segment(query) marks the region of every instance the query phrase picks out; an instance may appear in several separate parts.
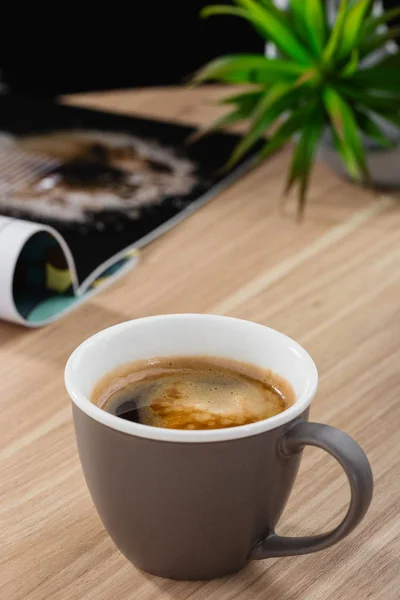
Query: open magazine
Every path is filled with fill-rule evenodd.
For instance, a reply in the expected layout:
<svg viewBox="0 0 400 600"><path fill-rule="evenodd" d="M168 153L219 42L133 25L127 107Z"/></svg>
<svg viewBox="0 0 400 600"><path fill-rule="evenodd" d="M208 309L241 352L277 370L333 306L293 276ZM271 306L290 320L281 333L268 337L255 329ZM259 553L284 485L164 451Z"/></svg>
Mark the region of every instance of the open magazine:
<svg viewBox="0 0 400 600"><path fill-rule="evenodd" d="M0 318L29 326L39 326L58 318L129 270L137 264L139 249L170 228L216 194L249 167L253 155L249 155L229 173L222 170L239 137L228 133L216 133L189 145L187 140L195 130L175 123L129 117L46 102L3 96L0 100Z"/></svg>

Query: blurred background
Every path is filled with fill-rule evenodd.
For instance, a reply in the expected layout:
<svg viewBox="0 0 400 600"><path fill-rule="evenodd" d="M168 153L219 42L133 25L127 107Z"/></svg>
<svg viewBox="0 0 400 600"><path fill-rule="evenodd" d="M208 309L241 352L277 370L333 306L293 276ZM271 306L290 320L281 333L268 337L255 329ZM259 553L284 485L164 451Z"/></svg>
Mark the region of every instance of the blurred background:
<svg viewBox="0 0 400 600"><path fill-rule="evenodd" d="M107 3L103 9L96 5L96 10L83 15L80 8L62 5L51 11L34 9L31 14L24 9L23 20L17 15L3 22L0 80L2 91L52 97L60 94L98 90L181 84L194 70L218 55L240 52L262 52L262 40L244 20L228 17L203 20L198 17L201 8L212 3L211 0L174 0L170 2L134 2L129 9L121 3ZM400 0L383 0L384 8L397 6ZM278 4L285 5L285 0L277 0ZM327 0L333 7L338 2Z"/></svg>
<svg viewBox="0 0 400 600"><path fill-rule="evenodd" d="M262 51L262 41L243 20L232 18L202 20L198 15L202 7L211 3L204 0L174 0L170 2L132 2L129 13L120 3L107 4L107 9L96 8L88 20L75 11L59 9L58 14L47 15L35 13L18 26L18 38L24 40L25 52L18 51L16 38L7 51L3 51L0 65L2 82L13 92L17 92L50 96L66 93L144 86L179 84L196 69L215 56L235 52Z"/></svg>

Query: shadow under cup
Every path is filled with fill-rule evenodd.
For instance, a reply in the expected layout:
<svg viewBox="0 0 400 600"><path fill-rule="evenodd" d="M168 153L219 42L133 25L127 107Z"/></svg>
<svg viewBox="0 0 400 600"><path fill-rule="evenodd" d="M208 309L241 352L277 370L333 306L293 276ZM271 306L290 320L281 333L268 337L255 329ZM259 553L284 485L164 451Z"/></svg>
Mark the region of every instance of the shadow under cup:
<svg viewBox="0 0 400 600"><path fill-rule="evenodd" d="M98 333L76 349L68 361L65 374L66 387L72 399L75 429L81 463L87 484L101 519L118 548L130 561L143 570L164 577L189 580L209 579L237 571L250 559L312 552L336 543L353 529L365 514L372 496L372 477L368 461L359 446L344 433L324 425L307 423L309 406L317 388L317 371L312 359L302 347L282 334L258 324L226 317L184 314L151 317L120 324ZM286 379L293 387L296 397L295 404L274 417L248 425L223 429L190 431L157 428L123 420L104 411L90 402L91 393L96 383L114 368L141 359L174 355L223 357L267 368ZM348 475L352 491L352 501L344 521L332 532L311 538L282 538L273 532L292 489L305 443L320 446L336 457Z"/></svg>

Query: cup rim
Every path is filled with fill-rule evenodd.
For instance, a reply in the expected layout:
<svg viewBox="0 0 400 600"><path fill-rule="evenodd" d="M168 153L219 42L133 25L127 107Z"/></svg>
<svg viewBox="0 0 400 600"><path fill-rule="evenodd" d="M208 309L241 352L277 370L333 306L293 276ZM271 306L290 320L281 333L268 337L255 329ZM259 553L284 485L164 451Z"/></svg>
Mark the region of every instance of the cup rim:
<svg viewBox="0 0 400 600"><path fill-rule="evenodd" d="M284 334L267 326L247 320L224 316L206 314L184 313L149 316L127 321L104 329L85 340L71 354L66 365L64 375L65 386L70 397L76 407L83 411L86 415L107 427L126 434L155 441L189 443L205 443L227 441L258 435L277 428L292 421L307 409L316 393L318 384L318 373L314 362L310 355L301 345ZM182 320L189 319L222 320L239 321L247 323L251 327L262 328L279 337L298 354L304 362L304 368L308 370L308 385L306 390L298 397L293 405L277 415L251 424L220 429L191 431L159 428L124 420L105 411L91 402L89 397L80 390L74 383L74 377L73 373L83 354L86 350L97 343L101 339L115 334L128 328L134 328L135 324L166 319Z"/></svg>

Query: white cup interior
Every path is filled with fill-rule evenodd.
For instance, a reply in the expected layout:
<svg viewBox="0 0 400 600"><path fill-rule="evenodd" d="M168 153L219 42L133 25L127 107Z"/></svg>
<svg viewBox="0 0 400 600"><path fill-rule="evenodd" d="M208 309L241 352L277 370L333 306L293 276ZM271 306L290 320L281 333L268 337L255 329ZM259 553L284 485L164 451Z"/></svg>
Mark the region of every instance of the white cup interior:
<svg viewBox="0 0 400 600"><path fill-rule="evenodd" d="M66 387L73 401L90 416L112 427L133 435L167 441L219 441L252 435L278 426L291 420L306 409L316 392L318 376L314 363L308 353L298 344L283 334L262 325L238 319L210 315L183 314L179 315L164 315L134 320L106 329L88 339L73 352L67 364L65 374ZM197 431L168 430L127 422L100 409L89 402L94 385L107 373L116 367L140 359L178 355L192 356L205 355L229 358L253 364L260 367L270 369L290 382L296 395L296 403L282 413L264 421L238 427L217 430Z"/></svg>

